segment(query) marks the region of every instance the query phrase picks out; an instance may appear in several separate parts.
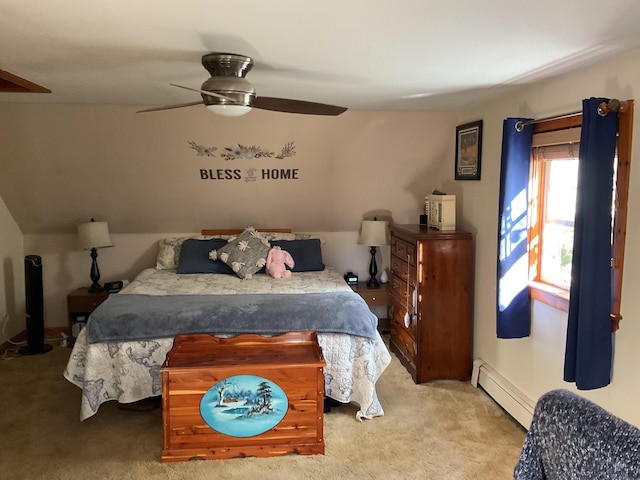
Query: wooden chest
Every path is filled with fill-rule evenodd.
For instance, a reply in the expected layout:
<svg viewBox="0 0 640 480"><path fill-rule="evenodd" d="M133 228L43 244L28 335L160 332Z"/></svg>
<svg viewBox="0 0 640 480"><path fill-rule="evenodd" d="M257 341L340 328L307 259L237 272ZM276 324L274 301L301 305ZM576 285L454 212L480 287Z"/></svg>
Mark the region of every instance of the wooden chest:
<svg viewBox="0 0 640 480"><path fill-rule="evenodd" d="M325 365L315 332L295 332L272 337L250 334L224 339L205 334L177 336L162 368L163 440L162 461L180 461L194 459L219 459L252 456L264 457L290 454L324 454L323 425L324 382L323 369Z"/></svg>

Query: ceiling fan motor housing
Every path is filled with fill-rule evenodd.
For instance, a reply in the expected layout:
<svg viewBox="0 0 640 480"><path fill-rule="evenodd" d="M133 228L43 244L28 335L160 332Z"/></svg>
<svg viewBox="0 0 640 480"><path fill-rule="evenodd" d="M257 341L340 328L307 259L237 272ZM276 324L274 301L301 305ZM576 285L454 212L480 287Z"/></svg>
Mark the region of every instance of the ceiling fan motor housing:
<svg viewBox="0 0 640 480"><path fill-rule="evenodd" d="M211 53L202 56L202 64L209 73L212 76L202 84L201 90L210 91L226 96L236 101L237 103L231 102L227 99L201 94L205 105L233 105L241 104L247 106L252 106L255 95L255 90L251 83L245 79L245 75L253 68L253 63L252 58L240 55L221 53Z"/></svg>

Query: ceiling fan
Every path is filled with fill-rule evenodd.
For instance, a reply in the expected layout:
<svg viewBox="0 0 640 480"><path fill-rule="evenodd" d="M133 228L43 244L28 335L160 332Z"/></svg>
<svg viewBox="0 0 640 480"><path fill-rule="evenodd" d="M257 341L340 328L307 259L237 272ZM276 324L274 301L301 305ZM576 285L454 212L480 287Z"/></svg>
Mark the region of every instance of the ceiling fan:
<svg viewBox="0 0 640 480"><path fill-rule="evenodd" d="M175 105L158 107L142 110L137 113L171 109L202 104L215 113L225 116L240 116L250 112L254 108L289 113L336 116L344 112L348 108L319 103L290 99L257 96L254 87L244 76L253 68L253 60L249 57L242 55L216 52L203 55L202 64L212 77L205 81L199 89L173 84L173 86L200 93L202 97L201 101Z"/></svg>

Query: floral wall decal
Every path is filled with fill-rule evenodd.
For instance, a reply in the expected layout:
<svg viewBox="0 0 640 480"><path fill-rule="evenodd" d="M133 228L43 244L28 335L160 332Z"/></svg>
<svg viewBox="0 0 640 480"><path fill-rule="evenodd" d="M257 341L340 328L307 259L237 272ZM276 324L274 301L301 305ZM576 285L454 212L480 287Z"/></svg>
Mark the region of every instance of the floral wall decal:
<svg viewBox="0 0 640 480"><path fill-rule="evenodd" d="M236 148L225 147L226 152L220 156L226 160L261 158L274 158L281 159L295 155L295 146L294 142L288 142L281 150L280 154L276 155L273 152L267 151L258 146L253 145L251 146L246 146L239 144Z"/></svg>
<svg viewBox="0 0 640 480"><path fill-rule="evenodd" d="M245 159L272 158L282 159L296 155L295 144L292 140L283 146L279 154L266 150L259 146L247 146L240 144L235 147L224 147L225 152L220 155L226 160ZM188 141L190 147L196 151L198 156L216 156L213 152L217 151L217 147L208 147L198 144L194 141Z"/></svg>
<svg viewBox="0 0 640 480"><path fill-rule="evenodd" d="M196 144L193 140L188 142L190 146L190 147L196 150L198 156L215 156L213 152L218 149L216 148L218 147L204 147L206 146Z"/></svg>

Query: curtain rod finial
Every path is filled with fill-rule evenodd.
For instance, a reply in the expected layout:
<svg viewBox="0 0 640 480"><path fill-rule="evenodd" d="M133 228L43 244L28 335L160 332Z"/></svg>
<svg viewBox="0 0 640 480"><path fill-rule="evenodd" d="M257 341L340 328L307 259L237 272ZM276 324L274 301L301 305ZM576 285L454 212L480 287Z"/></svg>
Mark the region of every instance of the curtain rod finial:
<svg viewBox="0 0 640 480"><path fill-rule="evenodd" d="M610 112L625 112L628 107L627 101L621 101L617 99L612 99L607 102L601 102L598 107L597 111L600 116L606 116Z"/></svg>

